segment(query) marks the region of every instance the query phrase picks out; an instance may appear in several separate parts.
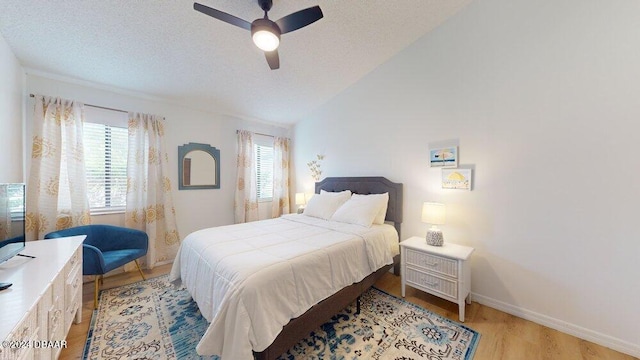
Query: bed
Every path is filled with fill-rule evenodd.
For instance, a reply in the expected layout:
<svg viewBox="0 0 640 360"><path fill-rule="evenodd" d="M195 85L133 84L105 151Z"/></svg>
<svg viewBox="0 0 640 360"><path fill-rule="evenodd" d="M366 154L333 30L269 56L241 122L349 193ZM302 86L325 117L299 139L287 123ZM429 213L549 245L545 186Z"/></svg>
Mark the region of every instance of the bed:
<svg viewBox="0 0 640 360"><path fill-rule="evenodd" d="M388 193L389 198L384 219L387 224L374 225L369 228L349 223L328 221L305 215L286 215L281 218L200 230L187 236L182 244L171 272L170 279L185 286L210 324L195 350L202 355L220 354L223 359L274 359L286 351L313 330L355 300L379 278L393 266L398 275L399 252L391 250L397 247L402 217L402 184L398 184L381 177L351 177L347 178L327 178L316 184L315 192L327 191L333 194L346 190L363 195Z"/></svg>

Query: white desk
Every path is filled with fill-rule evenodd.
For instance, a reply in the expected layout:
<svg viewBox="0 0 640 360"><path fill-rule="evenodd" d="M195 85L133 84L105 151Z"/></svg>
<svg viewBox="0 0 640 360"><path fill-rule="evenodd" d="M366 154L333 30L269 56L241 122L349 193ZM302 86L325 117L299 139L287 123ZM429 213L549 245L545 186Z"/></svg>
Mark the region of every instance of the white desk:
<svg viewBox="0 0 640 360"><path fill-rule="evenodd" d="M77 324L81 321L82 287L82 245L85 235L57 239L26 242L26 247L21 253L36 258L15 257L0 265L0 282L14 283L11 287L0 292L0 341L6 340L0 344L0 359L48 359L57 358L74 317Z"/></svg>

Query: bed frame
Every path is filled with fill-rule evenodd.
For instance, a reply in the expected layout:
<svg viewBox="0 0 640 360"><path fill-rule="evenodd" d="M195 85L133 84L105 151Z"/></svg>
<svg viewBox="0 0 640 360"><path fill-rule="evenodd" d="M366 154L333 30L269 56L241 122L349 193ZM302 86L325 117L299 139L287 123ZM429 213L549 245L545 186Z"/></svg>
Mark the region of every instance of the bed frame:
<svg viewBox="0 0 640 360"><path fill-rule="evenodd" d="M305 313L289 322L270 346L263 351L258 353L254 352L254 358L260 360L273 360L287 351L312 331L317 328L357 299L393 266L395 275L399 275L399 255L394 258L394 264L385 266L366 277L361 281L344 288L326 299L315 305ZM402 219L403 197L403 185L399 183L394 183L383 177L329 177L315 184L315 192L320 194L320 190L335 192L346 190L350 190L354 193L365 195L389 192L389 201L385 221L393 223L399 235Z"/></svg>

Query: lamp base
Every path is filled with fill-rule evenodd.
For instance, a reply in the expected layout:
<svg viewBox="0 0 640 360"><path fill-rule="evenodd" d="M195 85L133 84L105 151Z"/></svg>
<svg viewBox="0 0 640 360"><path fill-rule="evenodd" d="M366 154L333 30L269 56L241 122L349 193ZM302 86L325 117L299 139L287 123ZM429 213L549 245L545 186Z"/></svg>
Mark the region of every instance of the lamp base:
<svg viewBox="0 0 640 360"><path fill-rule="evenodd" d="M427 233L426 237L426 241L428 245L435 246L442 246L443 244L443 235L441 231L439 230L429 230Z"/></svg>

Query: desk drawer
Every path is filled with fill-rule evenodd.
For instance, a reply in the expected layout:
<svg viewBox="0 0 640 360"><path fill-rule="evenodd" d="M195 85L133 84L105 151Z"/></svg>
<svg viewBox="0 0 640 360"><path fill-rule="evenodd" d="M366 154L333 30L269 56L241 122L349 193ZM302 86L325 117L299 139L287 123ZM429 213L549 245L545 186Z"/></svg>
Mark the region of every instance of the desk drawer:
<svg viewBox="0 0 640 360"><path fill-rule="evenodd" d="M83 249L81 245L74 253L71 257L68 263L66 264L67 272L68 274L74 267L78 266L82 267L82 260L81 262L82 255L82 251Z"/></svg>
<svg viewBox="0 0 640 360"><path fill-rule="evenodd" d="M408 267L405 274L407 283L429 292L436 292L443 295L457 299L458 289L457 282L446 279L430 274L419 271Z"/></svg>
<svg viewBox="0 0 640 360"><path fill-rule="evenodd" d="M14 331L10 333L0 350L0 359L21 359L28 358L29 354L33 354L33 352L30 348L30 344L35 340L37 340L39 330L37 322L37 309L33 309L23 320Z"/></svg>
<svg viewBox="0 0 640 360"><path fill-rule="evenodd" d="M69 275L66 280L65 285L66 294L65 292L65 298L67 305L71 303L77 296L81 295L82 289L82 283L81 268L78 266L76 266Z"/></svg>
<svg viewBox="0 0 640 360"><path fill-rule="evenodd" d="M71 271L65 283L65 287L66 291L65 296L65 317L64 328L66 333L70 327L81 300L82 292L82 283L81 270L80 266L75 266Z"/></svg>
<svg viewBox="0 0 640 360"><path fill-rule="evenodd" d="M427 254L407 248L406 251L406 264L422 268L431 271L457 278L458 276L458 270L457 261L448 258Z"/></svg>

